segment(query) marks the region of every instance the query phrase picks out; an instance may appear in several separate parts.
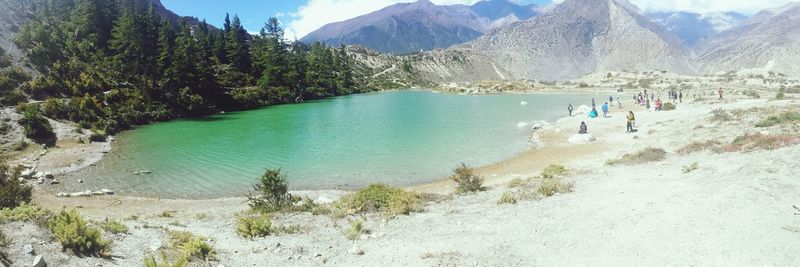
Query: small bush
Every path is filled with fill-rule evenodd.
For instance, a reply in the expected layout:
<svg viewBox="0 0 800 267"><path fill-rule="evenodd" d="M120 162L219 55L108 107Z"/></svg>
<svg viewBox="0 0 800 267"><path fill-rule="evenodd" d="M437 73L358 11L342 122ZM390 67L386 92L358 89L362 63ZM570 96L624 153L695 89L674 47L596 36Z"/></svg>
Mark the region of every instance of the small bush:
<svg viewBox="0 0 800 267"><path fill-rule="evenodd" d="M698 169L698 164L699 163L695 162L693 164L687 165L682 168L682 172L685 174L693 171Z"/></svg>
<svg viewBox="0 0 800 267"><path fill-rule="evenodd" d="M622 157L618 159L608 161L607 164L610 165L618 165L620 164L633 165L663 160L666 156L666 151L662 149L658 148L648 148L633 154L627 154Z"/></svg>
<svg viewBox="0 0 800 267"><path fill-rule="evenodd" d="M116 220L111 220L107 218L104 221L100 223L100 227L106 231L106 232L114 234L127 234L129 230L127 226Z"/></svg>
<svg viewBox="0 0 800 267"><path fill-rule="evenodd" d="M746 134L735 138L732 143L724 146L720 150L723 152L737 152L742 151L746 152L758 150L772 150L796 144L800 142L800 137L795 135L785 134L769 135L758 133Z"/></svg>
<svg viewBox="0 0 800 267"><path fill-rule="evenodd" d="M701 142L695 141L677 150L676 153L683 155L685 155L713 148L713 147L721 145L722 144L718 141L714 140L707 140L709 141Z"/></svg>
<svg viewBox="0 0 800 267"><path fill-rule="evenodd" d="M513 188L525 186L528 182L527 180L520 178L514 178L508 183L508 187Z"/></svg>
<svg viewBox="0 0 800 267"><path fill-rule="evenodd" d="M662 111L669 111L674 110L676 109L676 105L672 103L668 102L666 103L664 103L661 108Z"/></svg>
<svg viewBox="0 0 800 267"><path fill-rule="evenodd" d="M279 169L268 169L260 179L258 183L253 186L255 193L247 196L251 208L258 211L267 212L278 211L288 206L292 205L292 197L288 192L288 186L286 182L285 176L281 174Z"/></svg>
<svg viewBox="0 0 800 267"><path fill-rule="evenodd" d="M549 179L559 177L566 175L568 171L564 166L560 165L553 164L546 167L541 174L542 178Z"/></svg>
<svg viewBox="0 0 800 267"><path fill-rule="evenodd" d="M769 117L757 123L755 126L759 128L770 127L776 125L790 123L796 123L800 122L800 112L792 111L788 111L778 115L769 116Z"/></svg>
<svg viewBox="0 0 800 267"><path fill-rule="evenodd" d="M716 109L711 112L712 116L711 121L716 122L723 122L730 121L734 119L732 115L727 111L723 109Z"/></svg>
<svg viewBox="0 0 800 267"><path fill-rule="evenodd" d="M110 247L111 241L103 239L99 230L89 227L83 217L79 215L77 211L73 209L69 212L63 211L48 221L48 227L54 236L62 245L64 249L68 249L77 255L100 256L108 256L110 252Z"/></svg>
<svg viewBox="0 0 800 267"><path fill-rule="evenodd" d="M515 198L511 192L504 192L500 197L498 201L498 204L516 204L517 202L516 198Z"/></svg>
<svg viewBox="0 0 800 267"><path fill-rule="evenodd" d="M470 167L463 163L461 163L458 167L453 170L454 174L449 178L457 183L456 190L457 193L465 193L481 191L485 190L485 187L483 187L483 178L476 174L474 169Z"/></svg>
<svg viewBox="0 0 800 267"><path fill-rule="evenodd" d="M420 211L422 205L418 195L412 192L409 192L399 188L395 188L380 184L373 184L353 194L346 195L337 202L337 206L349 214L364 212L377 211L382 212L390 216L394 216L402 214L408 214L412 212Z"/></svg>
<svg viewBox="0 0 800 267"><path fill-rule="evenodd" d="M54 145L56 137L52 127L47 119L41 115L38 105L26 105L25 109L23 113L23 118L19 120L19 124L22 126L27 137L41 144Z"/></svg>
<svg viewBox="0 0 800 267"><path fill-rule="evenodd" d="M239 218L237 223L236 230L237 234L243 237L250 238L250 239L267 236L271 233L271 229L272 225L270 220L267 215L260 215L258 216L244 216Z"/></svg>
<svg viewBox="0 0 800 267"><path fill-rule="evenodd" d="M95 131L92 131L91 135L89 137L89 141L92 142L106 142L107 138L107 133L106 135L105 131L99 130Z"/></svg>
<svg viewBox="0 0 800 267"><path fill-rule="evenodd" d="M9 124L5 122L0 122L0 135L4 135L8 133L12 130L12 126Z"/></svg>
<svg viewBox="0 0 800 267"><path fill-rule="evenodd" d="M164 218L172 218L176 212L176 211L165 210L158 214L157 213L157 217Z"/></svg>
<svg viewBox="0 0 800 267"><path fill-rule="evenodd" d="M11 169L5 162L0 162L0 208L14 208L24 203L29 203L32 195L32 188L20 181L22 168L19 167Z"/></svg>
<svg viewBox="0 0 800 267"><path fill-rule="evenodd" d="M542 181L537 190L539 194L543 196L548 197L552 196L558 193L565 193L572 192L574 185L573 183L561 181L560 179L546 179Z"/></svg>
<svg viewBox="0 0 800 267"><path fill-rule="evenodd" d="M188 259L184 257L180 257L171 263L167 255L164 251L161 251L161 262L158 262L154 257L144 258L144 266L147 267L184 267L188 266Z"/></svg>
<svg viewBox="0 0 800 267"><path fill-rule="evenodd" d="M7 223L5 222L24 221L32 221L44 218L48 216L48 212L35 205L24 203L16 207L12 208L7 207L2 209L0 212L0 222Z"/></svg>
<svg viewBox="0 0 800 267"><path fill-rule="evenodd" d="M28 146L28 143L24 141L19 141L13 143L10 148L15 151L21 151L25 150Z"/></svg>
<svg viewBox="0 0 800 267"><path fill-rule="evenodd" d="M350 240L356 240L360 238L362 234L367 233L366 229L364 229L364 222L361 220L358 220L351 222L350 229L347 234L347 238Z"/></svg>
<svg viewBox="0 0 800 267"><path fill-rule="evenodd" d="M754 90L745 90L743 93L743 95L751 97L756 99L760 98L760 95Z"/></svg>
<svg viewBox="0 0 800 267"><path fill-rule="evenodd" d="M778 100L786 99L785 98L786 88L782 86L778 91L775 98Z"/></svg>
<svg viewBox="0 0 800 267"><path fill-rule="evenodd" d="M188 260L195 259L201 259L205 261L213 259L214 251L211 245L206 242L206 238L192 234L193 233L182 231L169 231L170 239L170 246L178 249L181 253L181 257Z"/></svg>

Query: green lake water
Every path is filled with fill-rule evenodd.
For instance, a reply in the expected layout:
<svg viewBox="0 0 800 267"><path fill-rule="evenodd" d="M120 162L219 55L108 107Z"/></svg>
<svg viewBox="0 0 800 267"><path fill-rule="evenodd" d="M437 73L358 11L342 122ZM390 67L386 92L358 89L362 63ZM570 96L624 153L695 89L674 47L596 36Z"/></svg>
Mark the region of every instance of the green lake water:
<svg viewBox="0 0 800 267"><path fill-rule="evenodd" d="M223 114L197 119L186 119L140 127L117 136L114 151L96 165L84 171L87 183L132 195L168 197L213 197L241 195L246 192L266 168L281 168L287 177L291 189L352 189L379 182L394 185L411 185L434 181L447 176L460 161L476 166L497 162L529 148L530 127L519 127L519 122L550 121L566 115L566 104L589 105L592 96L571 94L502 95L465 96L419 91L397 91L346 96L299 104L275 106L256 110ZM150 174L135 174L146 169Z"/></svg>

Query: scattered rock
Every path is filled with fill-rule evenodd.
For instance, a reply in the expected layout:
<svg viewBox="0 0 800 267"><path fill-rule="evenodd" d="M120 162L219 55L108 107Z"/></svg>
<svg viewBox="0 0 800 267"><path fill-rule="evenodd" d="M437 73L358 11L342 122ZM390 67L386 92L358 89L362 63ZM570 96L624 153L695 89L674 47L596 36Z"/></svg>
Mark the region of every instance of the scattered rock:
<svg viewBox="0 0 800 267"><path fill-rule="evenodd" d="M34 255L35 253L33 246L31 244L27 244L23 246L23 254L27 254Z"/></svg>
<svg viewBox="0 0 800 267"><path fill-rule="evenodd" d="M82 179L78 179L77 182L79 183L83 183L83 180Z"/></svg>
<svg viewBox="0 0 800 267"><path fill-rule="evenodd" d="M21 172L21 176L24 178L29 179L33 178L35 176L36 172L35 170L31 168L32 169L26 169Z"/></svg>
<svg viewBox="0 0 800 267"><path fill-rule="evenodd" d="M44 180L45 182L44 178L40 178L38 179L37 180L37 184L42 185L40 184L44 184Z"/></svg>
<svg viewBox="0 0 800 267"><path fill-rule="evenodd" d="M54 180L49 183L51 184L60 184L60 182L59 181L54 179Z"/></svg>
<svg viewBox="0 0 800 267"><path fill-rule="evenodd" d="M139 171L135 171L134 174L136 175L145 174L149 174L152 172L148 170L141 170Z"/></svg>
<svg viewBox="0 0 800 267"><path fill-rule="evenodd" d="M517 128L524 128L528 127L529 124L526 122L520 122L517 124Z"/></svg>
<svg viewBox="0 0 800 267"><path fill-rule="evenodd" d="M364 255L365 252L363 250L356 246L355 246L348 250L348 254L359 255Z"/></svg>
<svg viewBox="0 0 800 267"><path fill-rule="evenodd" d="M568 139L568 142L572 144L582 144L596 141L596 139L593 135L589 134L578 134L574 135Z"/></svg>
<svg viewBox="0 0 800 267"><path fill-rule="evenodd" d="M334 200L324 195L320 195L322 196L318 196L314 201L314 203L319 204L330 204L334 202Z"/></svg>
<svg viewBox="0 0 800 267"><path fill-rule="evenodd" d="M520 104L521 106L525 106L529 104L525 101L521 101Z"/></svg>
<svg viewBox="0 0 800 267"><path fill-rule="evenodd" d="M92 195L92 191L88 190L85 190L87 191L72 193L68 195L71 197L83 197L90 196Z"/></svg>
<svg viewBox="0 0 800 267"><path fill-rule="evenodd" d="M103 189L99 191L106 195L113 195L114 193L114 191L107 189Z"/></svg>
<svg viewBox="0 0 800 267"><path fill-rule="evenodd" d="M49 179L54 179L54 175L50 172L44 172L44 178Z"/></svg>
<svg viewBox="0 0 800 267"><path fill-rule="evenodd" d="M544 121L540 121L535 123L534 123L531 128L531 129L535 131L535 130L539 130L543 128L548 125L550 124Z"/></svg>
<svg viewBox="0 0 800 267"><path fill-rule="evenodd" d="M55 196L60 197L69 197L70 195L69 193L65 193L61 192L63 193L59 193Z"/></svg>
<svg viewBox="0 0 800 267"><path fill-rule="evenodd" d="M47 265L45 261L42 256L43 255L39 255L35 257L32 263L32 267L46 267Z"/></svg>

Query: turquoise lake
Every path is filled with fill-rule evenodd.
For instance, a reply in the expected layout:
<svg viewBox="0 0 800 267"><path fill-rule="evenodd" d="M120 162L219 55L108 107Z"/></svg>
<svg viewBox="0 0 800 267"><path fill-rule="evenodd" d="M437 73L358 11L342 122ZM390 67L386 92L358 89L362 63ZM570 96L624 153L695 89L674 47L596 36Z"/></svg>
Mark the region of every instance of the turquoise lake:
<svg viewBox="0 0 800 267"><path fill-rule="evenodd" d="M353 189L373 183L384 183L392 185L411 185L431 182L446 177L456 165L462 162L475 166L490 164L510 157L529 148L530 127L518 127L519 122L550 121L566 115L569 102L576 106L590 103L592 95L564 94L509 95L457 95L420 91L393 91L346 96L297 104L276 106L254 110L221 114L203 118L178 120L139 127L116 136L113 152L97 164L83 172L91 183L131 195L169 197L208 197L237 196L246 192L267 167L283 169L291 189ZM149 174L135 174L145 169Z"/></svg>

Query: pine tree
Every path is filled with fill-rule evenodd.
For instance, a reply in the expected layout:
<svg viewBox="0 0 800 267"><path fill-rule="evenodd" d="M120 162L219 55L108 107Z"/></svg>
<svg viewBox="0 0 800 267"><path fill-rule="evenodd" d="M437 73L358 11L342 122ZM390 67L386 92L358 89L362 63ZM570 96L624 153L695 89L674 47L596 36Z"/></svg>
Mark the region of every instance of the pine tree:
<svg viewBox="0 0 800 267"><path fill-rule="evenodd" d="M234 16L233 20L227 33L227 58L236 70L242 73L249 73L250 66L250 62L248 40L248 34L241 24L240 20L238 16Z"/></svg>
<svg viewBox="0 0 800 267"><path fill-rule="evenodd" d="M286 56L288 52L284 41L283 30L280 26L277 19L273 17L274 18L270 18L262 30L259 40L260 48L264 50L257 54L259 58L255 58L258 62L259 67L262 71L258 84L261 88L278 87L286 87L290 84L285 80L287 69L287 60Z"/></svg>
<svg viewBox="0 0 800 267"><path fill-rule="evenodd" d="M337 73L336 82L336 86L340 93L350 91L353 86L353 74L349 57L346 51L346 47L343 45L341 45L338 50L335 57Z"/></svg>
<svg viewBox="0 0 800 267"><path fill-rule="evenodd" d="M117 20L113 28L112 35L110 42L110 48L113 55L113 65L123 79L134 83L140 87L144 87L141 75L144 69L150 63L145 60L145 54L150 51L145 51L143 30L140 26L139 20L137 19L138 15L135 8L128 8L124 10L122 17Z"/></svg>

